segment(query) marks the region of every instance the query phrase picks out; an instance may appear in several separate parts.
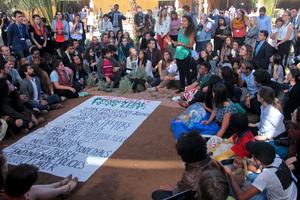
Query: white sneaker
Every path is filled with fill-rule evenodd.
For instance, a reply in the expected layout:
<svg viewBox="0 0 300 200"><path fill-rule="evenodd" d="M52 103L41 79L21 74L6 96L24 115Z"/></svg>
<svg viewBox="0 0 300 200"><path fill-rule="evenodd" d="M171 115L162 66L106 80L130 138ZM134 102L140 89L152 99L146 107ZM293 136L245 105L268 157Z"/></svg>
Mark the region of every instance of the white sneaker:
<svg viewBox="0 0 300 200"><path fill-rule="evenodd" d="M151 88L147 88L148 93L149 92L153 92L157 91L157 88L155 87L149 87Z"/></svg>
<svg viewBox="0 0 300 200"><path fill-rule="evenodd" d="M178 102L176 101L182 101L182 100L181 96L174 96L173 98L172 96L172 101Z"/></svg>

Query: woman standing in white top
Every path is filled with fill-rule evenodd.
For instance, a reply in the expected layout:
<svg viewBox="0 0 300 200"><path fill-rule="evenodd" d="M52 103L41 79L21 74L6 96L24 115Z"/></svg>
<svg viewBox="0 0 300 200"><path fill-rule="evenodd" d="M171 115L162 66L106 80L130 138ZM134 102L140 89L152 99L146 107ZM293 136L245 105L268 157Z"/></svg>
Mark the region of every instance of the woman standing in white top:
<svg viewBox="0 0 300 200"><path fill-rule="evenodd" d="M255 138L257 139L255 140L269 140L274 138L285 132L286 130L284 123L284 117L282 113L281 112L281 108L280 104L276 98L275 97L274 91L271 87L262 86L259 91L257 95L257 97L258 101L262 104L261 109L260 122L253 124L249 123L249 127L257 127L258 129L258 134Z"/></svg>
<svg viewBox="0 0 300 200"><path fill-rule="evenodd" d="M289 11L285 11L283 15L282 16L283 24L279 30L278 35L277 46L278 52L281 57L283 61L283 65L284 67L286 66L288 57L290 52L290 48L292 43L293 37L294 39L293 25L290 21L291 17L291 13Z"/></svg>
<svg viewBox="0 0 300 200"><path fill-rule="evenodd" d="M95 20L95 16L93 11L91 9L87 17L87 21L88 31L89 31L92 36L93 34L94 24Z"/></svg>
<svg viewBox="0 0 300 200"><path fill-rule="evenodd" d="M158 20L156 20L155 28L156 36L157 41L160 47L162 52L168 48L168 35L170 30L170 26L171 20L170 15L169 17L166 9L163 9L159 12L159 16Z"/></svg>
<svg viewBox="0 0 300 200"><path fill-rule="evenodd" d="M278 17L275 22L275 26L272 29L272 31L270 37L272 40L272 44L271 44L275 49L277 46L278 34L279 30L283 24L282 18L280 17Z"/></svg>
<svg viewBox="0 0 300 200"><path fill-rule="evenodd" d="M76 14L73 21L69 22L70 30L70 35L71 39L76 40L79 42L80 46L80 48L83 48L84 44L83 37L83 25L80 21L80 15L78 14Z"/></svg>

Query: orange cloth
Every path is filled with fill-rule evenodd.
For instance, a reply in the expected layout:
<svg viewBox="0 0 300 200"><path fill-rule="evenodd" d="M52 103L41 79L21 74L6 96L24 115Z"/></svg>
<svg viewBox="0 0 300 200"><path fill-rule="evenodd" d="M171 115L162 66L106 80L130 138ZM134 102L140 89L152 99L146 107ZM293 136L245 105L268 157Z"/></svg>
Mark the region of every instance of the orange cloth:
<svg viewBox="0 0 300 200"><path fill-rule="evenodd" d="M56 42L64 42L64 32L62 23L60 19L57 20L56 31ZM57 32L61 31L61 34L60 34Z"/></svg>

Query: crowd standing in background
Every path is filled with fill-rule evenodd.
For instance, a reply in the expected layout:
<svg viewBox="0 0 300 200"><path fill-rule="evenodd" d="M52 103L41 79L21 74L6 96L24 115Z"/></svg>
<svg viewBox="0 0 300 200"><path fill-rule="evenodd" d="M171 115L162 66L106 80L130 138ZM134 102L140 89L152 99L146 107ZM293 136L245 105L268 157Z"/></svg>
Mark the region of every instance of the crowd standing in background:
<svg viewBox="0 0 300 200"><path fill-rule="evenodd" d="M293 200L297 199L300 155L300 24L300 13L298 8L286 9L273 25L271 17L267 16L265 7L259 8L258 12L237 9L232 6L227 10L214 10L209 14L202 13L195 17L187 5L182 7L182 16L174 7L164 7L157 10L144 10L138 5L131 18L119 11L119 5L115 4L109 13L103 13L101 8L97 14L86 6L78 13L56 11L54 20L50 22L35 13L29 20L22 11L16 10L10 18L2 12L1 21L1 37L4 44L0 48L0 104L1 130L7 127L8 131L14 133L22 132L27 133L45 120L42 114L61 107L65 100L85 95L85 88L98 85L101 90L108 92L114 91L127 81L133 83L129 91L163 92L175 88L178 95L171 98L186 109L199 101L211 116L203 122L206 126L213 122L219 125L218 137L231 139L235 146L232 151L238 157L232 162L237 169L245 163L247 169L252 172L248 174L245 183L240 184L231 170L210 157L207 153L206 141L199 134L194 132L183 135L177 142L176 149L185 164L185 171L182 178L175 187L163 187L152 194L152 199L163 199L187 190L193 193L191 199L272 199ZM5 155L1 155L0 163L2 172L0 183L1 191L0 195L5 199L17 198L24 199L48 199L72 191L76 186L78 179L70 176L60 182L42 187L34 184L37 178L37 169L27 165L20 165L6 173ZM248 115L256 115L258 119L255 123L248 123ZM285 155L280 151L279 145L287 146L289 150ZM128 21L132 24L133 32L127 31ZM186 98L186 94L192 91L193 95Z"/></svg>

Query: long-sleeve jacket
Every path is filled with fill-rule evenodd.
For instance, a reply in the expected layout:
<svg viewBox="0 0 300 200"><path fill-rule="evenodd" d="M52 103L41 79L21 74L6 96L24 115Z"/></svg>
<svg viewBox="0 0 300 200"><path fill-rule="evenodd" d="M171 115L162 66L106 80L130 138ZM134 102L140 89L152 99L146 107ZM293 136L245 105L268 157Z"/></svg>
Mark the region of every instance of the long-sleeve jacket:
<svg viewBox="0 0 300 200"><path fill-rule="evenodd" d="M155 28L155 32L160 35L165 35L170 32L170 27L171 19L168 15L165 20L164 19L160 25L159 20L158 18L156 21Z"/></svg>
<svg viewBox="0 0 300 200"><path fill-rule="evenodd" d="M27 46L26 40L30 38L29 37L27 26L24 24L17 25L16 23L13 23L9 25L7 31L8 45L11 46L14 51L23 51L28 49L28 44Z"/></svg>

